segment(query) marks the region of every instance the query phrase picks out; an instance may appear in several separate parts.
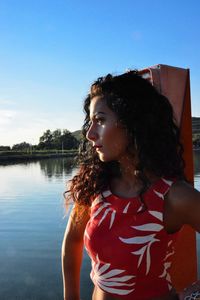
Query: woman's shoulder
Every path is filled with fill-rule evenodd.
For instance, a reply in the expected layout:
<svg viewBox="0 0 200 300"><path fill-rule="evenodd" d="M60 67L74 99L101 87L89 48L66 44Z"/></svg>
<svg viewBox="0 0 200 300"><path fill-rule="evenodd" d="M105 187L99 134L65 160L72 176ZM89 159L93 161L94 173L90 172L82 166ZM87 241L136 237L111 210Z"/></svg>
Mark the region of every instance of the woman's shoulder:
<svg viewBox="0 0 200 300"><path fill-rule="evenodd" d="M175 180L171 186L167 195L168 200L174 208L179 209L183 209L187 207L188 205L192 205L199 196L199 191L194 188L193 185L183 180Z"/></svg>
<svg viewBox="0 0 200 300"><path fill-rule="evenodd" d="M183 180L176 180L170 188L166 196L166 214L171 221L174 219L179 226L180 227L185 224L189 224L196 230L200 231L200 192L194 188L191 184Z"/></svg>

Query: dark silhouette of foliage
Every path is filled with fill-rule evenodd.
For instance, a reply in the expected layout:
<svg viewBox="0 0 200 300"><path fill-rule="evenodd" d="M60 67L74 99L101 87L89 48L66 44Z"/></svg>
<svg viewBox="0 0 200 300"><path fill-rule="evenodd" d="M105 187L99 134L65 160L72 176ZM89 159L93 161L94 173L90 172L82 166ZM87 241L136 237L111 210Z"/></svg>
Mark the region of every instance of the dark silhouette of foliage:
<svg viewBox="0 0 200 300"><path fill-rule="evenodd" d="M65 128L62 132L60 129L56 129L56 130L51 132L49 129L45 131L41 137L40 137L38 146L37 147L38 150L57 149L58 150L66 150L77 149L79 145L79 141L75 138L71 132L66 129Z"/></svg>
<svg viewBox="0 0 200 300"><path fill-rule="evenodd" d="M32 146L31 144L24 142L21 143L13 145L12 150L19 151L30 151L30 150Z"/></svg>
<svg viewBox="0 0 200 300"><path fill-rule="evenodd" d="M7 151L11 150L11 147L9 146L0 146L0 151Z"/></svg>

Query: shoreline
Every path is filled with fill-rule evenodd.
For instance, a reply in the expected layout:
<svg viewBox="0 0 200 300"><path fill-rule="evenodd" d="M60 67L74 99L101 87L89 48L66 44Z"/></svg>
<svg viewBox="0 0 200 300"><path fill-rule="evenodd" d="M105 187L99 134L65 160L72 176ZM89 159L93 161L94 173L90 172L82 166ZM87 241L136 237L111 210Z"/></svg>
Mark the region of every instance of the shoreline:
<svg viewBox="0 0 200 300"><path fill-rule="evenodd" d="M4 156L4 154L0 154L0 165L24 162L28 162L33 161L44 159L61 158L73 158L77 156L78 152L79 151L68 151L70 152L60 153L31 153L23 154L25 153L19 154L15 154L9 153L11 154L6 153Z"/></svg>

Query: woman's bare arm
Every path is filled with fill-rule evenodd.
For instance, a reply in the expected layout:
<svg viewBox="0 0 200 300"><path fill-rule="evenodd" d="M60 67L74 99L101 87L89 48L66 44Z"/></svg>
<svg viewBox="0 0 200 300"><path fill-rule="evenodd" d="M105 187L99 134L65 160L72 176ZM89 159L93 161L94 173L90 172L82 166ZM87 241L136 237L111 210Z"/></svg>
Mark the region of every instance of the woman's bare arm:
<svg viewBox="0 0 200 300"><path fill-rule="evenodd" d="M77 211L73 208L70 215L69 219L64 236L62 247L62 266L63 282L64 296L64 300L80 300L80 272L82 260L83 248L83 237L85 228L87 223L89 219L89 210L87 207L83 213L81 210L81 216L77 216Z"/></svg>

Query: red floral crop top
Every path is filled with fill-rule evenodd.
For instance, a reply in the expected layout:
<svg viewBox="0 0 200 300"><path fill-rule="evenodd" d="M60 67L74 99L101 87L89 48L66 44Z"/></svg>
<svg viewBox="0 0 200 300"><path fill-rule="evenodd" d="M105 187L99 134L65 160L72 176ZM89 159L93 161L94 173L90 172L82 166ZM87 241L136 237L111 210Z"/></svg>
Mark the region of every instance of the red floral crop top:
<svg viewBox="0 0 200 300"><path fill-rule="evenodd" d="M85 247L92 261L92 270L90 275L94 284L104 291L120 299L129 300L147 300L165 295L169 292L172 287L170 276L168 272L171 264L171 258L174 252L174 243L178 234L168 234L164 228L163 221L164 196L168 191L174 181L165 178L161 178L152 185L143 195L146 210L139 197L129 198L123 198L113 195L109 190L105 191L94 200L91 209L91 217L87 224L84 235L84 241Z"/></svg>

